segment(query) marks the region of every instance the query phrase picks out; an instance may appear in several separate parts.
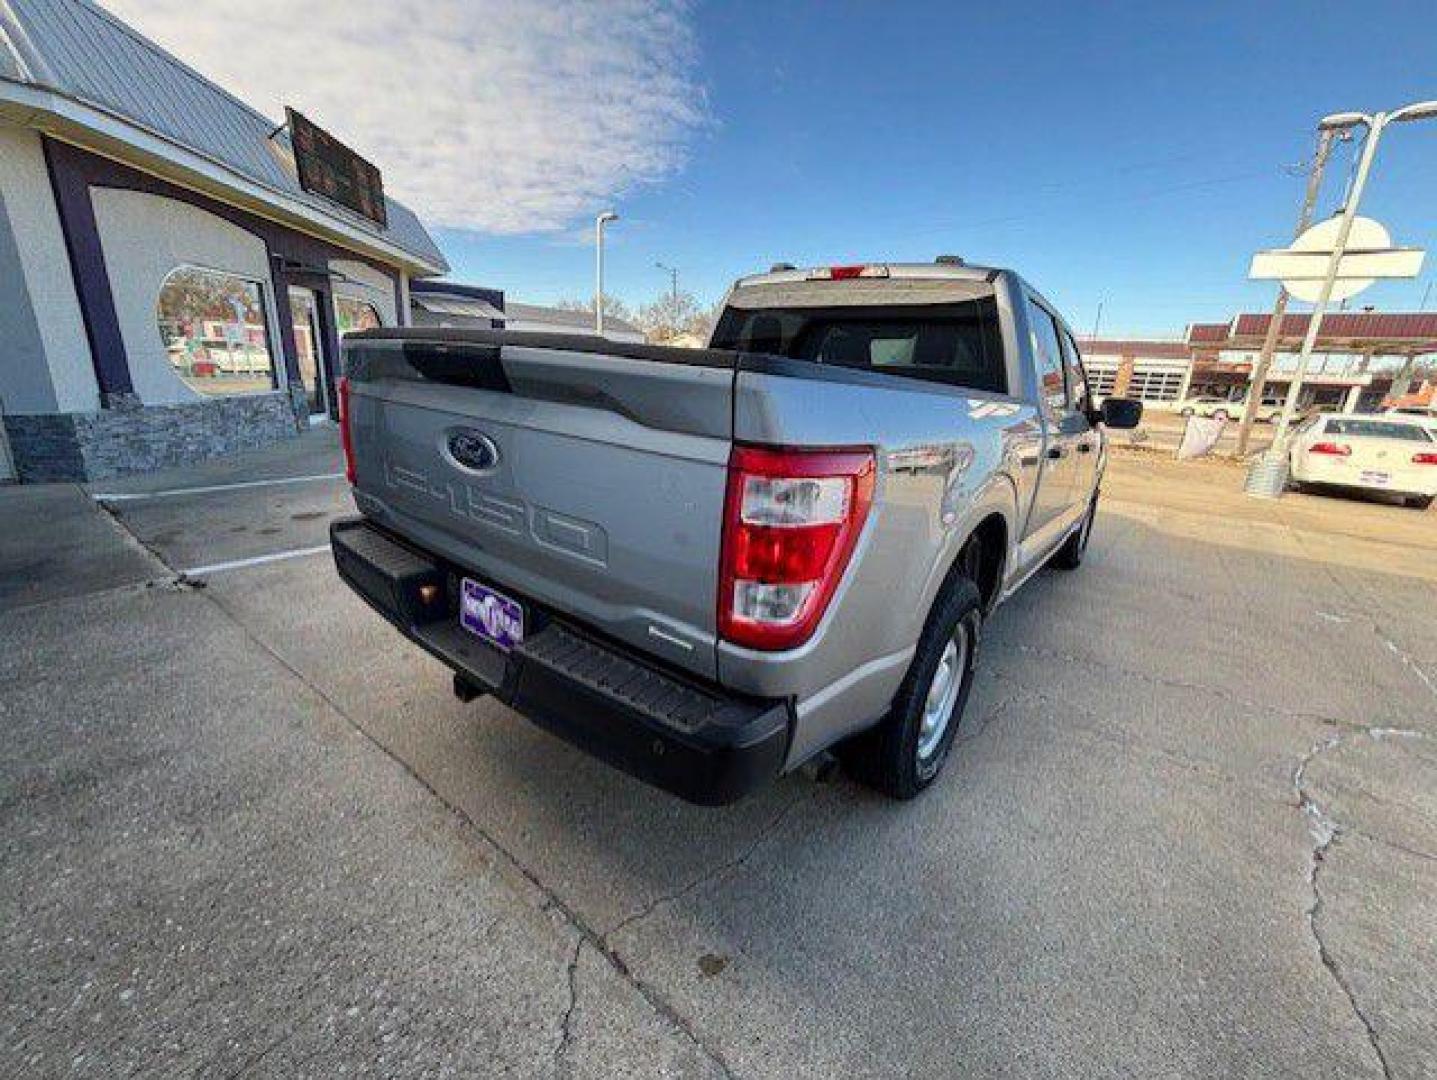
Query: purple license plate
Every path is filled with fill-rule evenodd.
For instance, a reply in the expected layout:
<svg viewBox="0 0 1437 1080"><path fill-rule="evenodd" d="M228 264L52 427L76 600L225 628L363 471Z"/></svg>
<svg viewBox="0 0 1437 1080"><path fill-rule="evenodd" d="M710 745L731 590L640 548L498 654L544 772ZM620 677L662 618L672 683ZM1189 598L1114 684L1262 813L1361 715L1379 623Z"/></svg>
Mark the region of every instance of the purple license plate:
<svg viewBox="0 0 1437 1080"><path fill-rule="evenodd" d="M519 603L468 578L462 580L460 603L460 622L464 628L484 640L506 652L524 641L524 611Z"/></svg>

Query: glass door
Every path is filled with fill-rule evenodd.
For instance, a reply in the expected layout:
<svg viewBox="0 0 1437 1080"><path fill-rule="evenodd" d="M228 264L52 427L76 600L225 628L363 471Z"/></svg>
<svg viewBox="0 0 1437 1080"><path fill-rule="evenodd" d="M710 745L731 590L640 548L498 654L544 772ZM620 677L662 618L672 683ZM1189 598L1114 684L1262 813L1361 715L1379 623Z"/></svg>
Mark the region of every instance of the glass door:
<svg viewBox="0 0 1437 1080"><path fill-rule="evenodd" d="M328 413L327 365L319 316L317 295L310 288L290 287L289 300L300 375L309 403L311 422L324 418Z"/></svg>

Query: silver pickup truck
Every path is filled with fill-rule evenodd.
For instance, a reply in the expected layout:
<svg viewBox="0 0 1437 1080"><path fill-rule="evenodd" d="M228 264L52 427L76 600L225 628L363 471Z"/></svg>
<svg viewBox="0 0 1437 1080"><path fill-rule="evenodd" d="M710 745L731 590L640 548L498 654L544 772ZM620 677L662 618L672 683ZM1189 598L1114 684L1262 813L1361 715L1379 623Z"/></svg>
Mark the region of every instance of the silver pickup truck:
<svg viewBox="0 0 1437 1080"><path fill-rule="evenodd" d="M1014 272L939 262L773 270L735 283L707 350L620 344L597 337L438 329L372 330L346 338L341 431L358 517L334 523L330 534L339 575L402 633L450 666L461 699L489 692L547 729L626 771L697 803L726 803L831 748L858 777L899 799L917 795L942 769L965 709L984 617L1047 562L1070 569L1081 562L1098 503L1107 427L1135 426L1141 406L1115 397L1093 409L1075 339L1052 307Z"/></svg>

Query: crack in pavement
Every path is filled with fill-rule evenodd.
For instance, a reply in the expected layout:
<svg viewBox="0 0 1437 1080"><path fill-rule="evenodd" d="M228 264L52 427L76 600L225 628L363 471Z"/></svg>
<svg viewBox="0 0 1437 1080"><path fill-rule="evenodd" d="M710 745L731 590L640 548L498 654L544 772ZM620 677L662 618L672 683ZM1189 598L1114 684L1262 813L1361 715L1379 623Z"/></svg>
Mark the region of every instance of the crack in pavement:
<svg viewBox="0 0 1437 1080"><path fill-rule="evenodd" d="M1374 632L1390 652L1421 681L1433 695L1437 697L1437 682L1404 650L1385 631L1382 626L1374 621L1372 625Z"/></svg>
<svg viewBox="0 0 1437 1080"><path fill-rule="evenodd" d="M808 792L790 799L762 828L746 848L733 858L707 870L676 890L658 896L638 910L623 918L601 935L601 941L607 949L612 937L651 916L658 908L678 900L746 863L773 834L796 807L814 801L821 790L817 784Z"/></svg>
<svg viewBox="0 0 1437 1080"><path fill-rule="evenodd" d="M1348 744L1340 733L1318 741L1299 761L1292 776L1299 812L1304 815L1313 843L1306 877L1313 899L1305 912L1309 930L1317 948L1319 960L1348 1001L1352 1012L1363 1027L1385 1077L1390 1080L1392 1073L1375 1026L1364 1010L1326 941L1320 923L1324 903L1320 882L1321 872L1328 856L1336 847L1345 831L1343 825L1328 815L1309 793L1305 781L1308 768L1319 757ZM1362 730L1361 735L1376 741L1387 737L1422 739L1422 733L1404 729L1370 727Z"/></svg>
<svg viewBox="0 0 1437 1080"><path fill-rule="evenodd" d="M586 938L579 935L567 967L567 978L569 999L560 1021L559 1041L555 1047L552 1056L556 1067L563 1069L566 1064L565 1059L573 1043L574 1037L572 1022L578 1003L578 966Z"/></svg>
<svg viewBox="0 0 1437 1080"><path fill-rule="evenodd" d="M1390 619L1392 613L1385 607L1359 583L1350 586L1342 580L1331 566L1310 554L1309 557L1315 559L1325 575L1343 596L1356 608L1362 610L1374 609ZM1437 683L1415 659L1403 649L1376 619L1368 616L1367 620L1378 639L1399 661L1402 665L1411 671L1433 696L1437 698ZM1300 547L1304 546L1302 539L1294 529L1293 534Z"/></svg>

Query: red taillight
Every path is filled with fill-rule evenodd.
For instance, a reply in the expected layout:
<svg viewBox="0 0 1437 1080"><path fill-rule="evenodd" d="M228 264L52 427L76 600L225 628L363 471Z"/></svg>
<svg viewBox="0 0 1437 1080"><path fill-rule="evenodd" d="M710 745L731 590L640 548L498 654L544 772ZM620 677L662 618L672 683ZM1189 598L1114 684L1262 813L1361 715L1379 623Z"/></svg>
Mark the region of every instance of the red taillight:
<svg viewBox="0 0 1437 1080"><path fill-rule="evenodd" d="M1437 452L1417 452L1412 459L1412 463L1416 464L1433 465L1437 465Z"/></svg>
<svg viewBox="0 0 1437 1080"><path fill-rule="evenodd" d="M350 421L350 383L347 376L341 376L337 383L337 397L341 443L345 465L345 475L348 483L353 486L356 482L356 472Z"/></svg>
<svg viewBox="0 0 1437 1080"><path fill-rule="evenodd" d="M1347 457L1351 455L1352 451L1350 447L1344 444L1329 442L1318 442L1309 447L1309 453L1316 454Z"/></svg>
<svg viewBox="0 0 1437 1080"><path fill-rule="evenodd" d="M843 266L834 266L829 268L829 272L831 280L841 280L857 278L861 276L864 269L864 265L847 265Z"/></svg>
<svg viewBox="0 0 1437 1080"><path fill-rule="evenodd" d="M792 648L808 640L827 607L849 561L872 502L876 470L873 450L800 450L736 446L730 456L722 542L718 622L720 636L734 643L765 651Z"/></svg>

